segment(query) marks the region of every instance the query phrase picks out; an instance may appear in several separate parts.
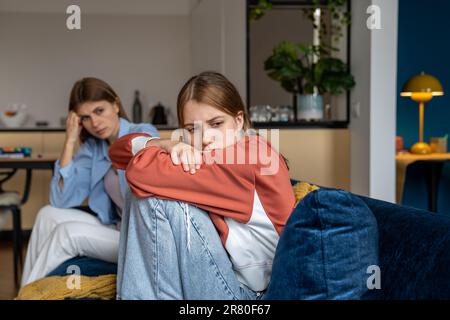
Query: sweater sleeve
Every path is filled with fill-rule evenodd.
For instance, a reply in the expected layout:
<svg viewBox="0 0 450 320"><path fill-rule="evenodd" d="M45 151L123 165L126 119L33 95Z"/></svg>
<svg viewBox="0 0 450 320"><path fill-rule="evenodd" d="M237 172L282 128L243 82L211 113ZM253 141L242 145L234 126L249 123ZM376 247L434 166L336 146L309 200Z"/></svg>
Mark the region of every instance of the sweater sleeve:
<svg viewBox="0 0 450 320"><path fill-rule="evenodd" d="M248 221L252 212L254 193L254 165L231 165L215 163L205 164L194 174L184 171L182 165L174 165L169 154L165 151L156 147L149 147L138 153L131 161L127 169L126 176L131 189L136 196L141 197L152 196L167 199L177 200L190 203L212 213L235 219L244 223Z"/></svg>
<svg viewBox="0 0 450 320"><path fill-rule="evenodd" d="M115 167L119 169L126 168L126 177L131 190L138 197L155 197L182 201L190 203L212 213L232 218L242 222L247 222L251 215L253 204L255 186L254 185L255 179L254 175L255 165L247 164L227 164L211 161L204 158L204 163L194 175L184 171L181 165L173 165L169 152L157 147L146 147L133 156L132 151L132 140L140 135L132 134L119 139L110 147L110 157Z"/></svg>
<svg viewBox="0 0 450 320"><path fill-rule="evenodd" d="M117 169L125 170L135 153L141 150L133 150L133 139L147 138L147 142L151 137L149 134L143 133L131 133L133 134L128 134L116 140L110 147L108 152L114 168Z"/></svg>

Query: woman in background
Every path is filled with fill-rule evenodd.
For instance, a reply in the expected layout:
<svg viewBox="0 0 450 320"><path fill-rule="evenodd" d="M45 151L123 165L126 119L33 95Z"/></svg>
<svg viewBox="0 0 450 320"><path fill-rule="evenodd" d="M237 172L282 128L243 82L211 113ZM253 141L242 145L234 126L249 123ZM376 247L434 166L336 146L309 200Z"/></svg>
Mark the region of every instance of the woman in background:
<svg viewBox="0 0 450 320"><path fill-rule="evenodd" d="M158 137L157 131L151 124L133 124L128 121L120 99L113 89L105 82L96 78L83 78L75 83L71 91L69 105L69 114L67 119L65 144L60 158L56 162L50 186L50 205L43 207L38 213L28 246L22 279L23 286L45 276L66 260L78 256L87 256L111 262L117 262L119 235L118 226L121 219L125 193L128 187L123 172L113 169L108 154L109 146L117 139L124 135L135 132L142 132ZM81 206L88 197L88 208ZM76 147L81 142L77 152Z"/></svg>

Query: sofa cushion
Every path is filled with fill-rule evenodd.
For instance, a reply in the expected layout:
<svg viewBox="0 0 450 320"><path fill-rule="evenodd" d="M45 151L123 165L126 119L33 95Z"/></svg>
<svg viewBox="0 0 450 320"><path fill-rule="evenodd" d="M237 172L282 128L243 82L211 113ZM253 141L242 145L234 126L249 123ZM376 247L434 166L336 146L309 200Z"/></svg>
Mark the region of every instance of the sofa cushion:
<svg viewBox="0 0 450 320"><path fill-rule="evenodd" d="M65 276L69 275L74 274L73 266L79 267L80 275L89 276L96 276L112 274L117 274L117 264L108 262L101 260L87 257L83 256L84 257L76 257L66 261L51 272L46 276Z"/></svg>
<svg viewBox="0 0 450 320"><path fill-rule="evenodd" d="M70 275L62 276L53 276L42 278L28 284L21 288L15 300L99 300L111 300L116 298L116 275L112 274L107 275L97 276L92 277L80 275L77 279Z"/></svg>
<svg viewBox="0 0 450 320"><path fill-rule="evenodd" d="M371 211L365 203L356 196L342 190L326 189L320 189L310 193L297 205L288 221L280 238L274 259L271 281L265 296L266 299L360 299L368 291L367 280L372 275L367 273L369 266L378 265L378 236L377 223Z"/></svg>

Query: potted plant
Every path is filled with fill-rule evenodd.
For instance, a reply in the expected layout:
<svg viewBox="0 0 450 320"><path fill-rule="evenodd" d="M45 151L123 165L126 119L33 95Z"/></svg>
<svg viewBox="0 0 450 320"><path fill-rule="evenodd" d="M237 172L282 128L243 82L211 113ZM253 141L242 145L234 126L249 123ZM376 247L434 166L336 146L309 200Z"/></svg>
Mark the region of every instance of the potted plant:
<svg viewBox="0 0 450 320"><path fill-rule="evenodd" d="M336 42L342 37L342 26L350 23L350 15L342 8L347 0L328 0L324 1L314 0L312 6L303 9L303 14L312 22L314 30L316 30L319 41L313 44L298 44L284 40L274 48L271 56L265 61L264 68L270 78L279 82L284 89L293 94L295 119L311 119L318 120L323 118L323 95L327 93L331 95L339 95L354 87L355 83L353 76L349 73L347 65L340 59L333 57L331 53L339 50L321 40L328 35ZM329 10L332 22L328 28L323 19L323 15L315 16L315 11L320 8ZM323 8L323 3L327 4Z"/></svg>
<svg viewBox="0 0 450 320"><path fill-rule="evenodd" d="M353 76L348 71L347 65L340 59L322 55L315 63L313 58L319 52L320 48L316 46L307 46L285 41L275 47L272 54L265 62L264 67L271 79L278 81L285 90L294 94L294 110L296 110L296 119L323 119L323 96L326 92L332 95L338 95L354 87L355 83Z"/></svg>

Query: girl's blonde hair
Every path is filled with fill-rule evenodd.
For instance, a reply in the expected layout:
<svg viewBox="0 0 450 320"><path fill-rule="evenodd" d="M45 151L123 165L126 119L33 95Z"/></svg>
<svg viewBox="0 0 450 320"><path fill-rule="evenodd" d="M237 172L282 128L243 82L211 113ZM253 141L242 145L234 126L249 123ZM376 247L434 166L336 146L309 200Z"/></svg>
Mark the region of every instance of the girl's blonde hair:
<svg viewBox="0 0 450 320"><path fill-rule="evenodd" d="M184 107L191 100L212 106L225 113L235 117L241 112L243 113L243 131L250 129L251 125L246 108L238 91L235 87L226 77L219 73L215 72L203 72L189 79L182 88L178 96L177 103L177 114L180 127L184 126Z"/></svg>

